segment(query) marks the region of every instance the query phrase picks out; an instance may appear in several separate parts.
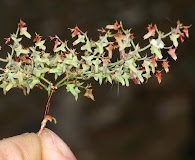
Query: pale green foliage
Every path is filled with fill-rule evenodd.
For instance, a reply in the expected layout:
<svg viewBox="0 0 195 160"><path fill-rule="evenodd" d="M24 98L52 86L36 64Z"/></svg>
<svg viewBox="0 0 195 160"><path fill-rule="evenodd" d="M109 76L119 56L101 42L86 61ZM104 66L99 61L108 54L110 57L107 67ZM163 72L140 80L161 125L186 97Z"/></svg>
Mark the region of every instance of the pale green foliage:
<svg viewBox="0 0 195 160"><path fill-rule="evenodd" d="M176 28L172 29L169 33L165 34L157 29L156 25L148 25L148 32L143 36L144 40L148 41L148 45L140 48L139 44L134 44L134 37L130 29L126 30L123 28L122 23L115 22L113 25L107 25L105 29L99 29L100 35L98 40L94 41L87 36L87 33L82 32L78 27L71 29L73 39L75 39L72 45L66 41L62 41L58 36L50 37L50 39L54 42L53 53L48 52L44 41L37 33L33 41L33 45L29 47L22 45L22 39L25 38L31 39L32 36L28 32L24 22L20 21L16 34L12 34L5 43L11 43L11 53L8 52L6 59L0 58L0 61L6 62L5 67L0 69L2 73L0 75L0 86L3 90L4 93L15 87L23 89L25 94L35 87L44 88L49 94L53 86L57 88L65 86L67 92L71 92L77 101L81 88L86 89L85 96L94 100L94 97L92 93L91 85L84 83L86 80L93 79L99 83L100 85L105 82L114 83L112 82L119 83L124 86L129 86L132 79L137 84L146 82L154 73L160 84L161 80L161 72L163 70L168 71L167 58L169 55L176 60L175 51L178 45L178 38L186 35L188 38L188 26L184 26L178 21ZM163 39L169 37L173 44L174 48L171 46L166 46ZM49 74L52 74L54 78L54 82L52 82L45 77ZM162 55L162 50L166 50L169 54ZM162 68L161 65L156 65L160 63L165 62ZM117 61L112 60L114 56ZM82 46L78 49L78 44ZM160 66L161 70L159 71Z"/></svg>

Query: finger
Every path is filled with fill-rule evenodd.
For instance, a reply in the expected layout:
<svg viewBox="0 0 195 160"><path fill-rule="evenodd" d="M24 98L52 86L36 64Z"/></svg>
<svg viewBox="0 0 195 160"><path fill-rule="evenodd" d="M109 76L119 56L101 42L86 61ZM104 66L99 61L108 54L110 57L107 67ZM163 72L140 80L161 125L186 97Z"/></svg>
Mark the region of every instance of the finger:
<svg viewBox="0 0 195 160"><path fill-rule="evenodd" d="M52 160L56 159L61 160L76 160L76 159L69 147L63 142L61 138L58 137L55 133L48 129L44 129L44 130L40 135L41 144L42 152L42 158L45 160ZM52 153L53 154L48 154L48 153Z"/></svg>
<svg viewBox="0 0 195 160"><path fill-rule="evenodd" d="M10 160L14 159L19 160L25 160L23 159L33 160L38 159L36 160L41 160L41 152L42 152L40 139L38 137L35 133L27 133L21 135L5 139L1 140L0 143L0 160Z"/></svg>
<svg viewBox="0 0 195 160"><path fill-rule="evenodd" d="M36 133L28 133L13 137L5 139L0 141L0 160L14 160L12 159L21 160L27 160L25 159L32 160L51 160L55 159L62 160L76 160L75 156L73 154L69 148L55 133L48 129L45 129L41 134L39 138Z"/></svg>

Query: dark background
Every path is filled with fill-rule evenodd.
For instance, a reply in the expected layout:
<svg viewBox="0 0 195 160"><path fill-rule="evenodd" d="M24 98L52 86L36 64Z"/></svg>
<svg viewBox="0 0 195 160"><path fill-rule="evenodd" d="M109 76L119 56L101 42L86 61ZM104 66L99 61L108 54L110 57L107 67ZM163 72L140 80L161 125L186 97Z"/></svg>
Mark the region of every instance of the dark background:
<svg viewBox="0 0 195 160"><path fill-rule="evenodd" d="M158 85L155 78L151 78L148 83L141 85L136 85L132 83L129 87L119 87L119 95L117 95L118 86L106 84L101 86L94 84L94 92L96 101L94 102L80 95L77 103L72 95L63 88L56 92L51 103L51 113L58 121L57 125L49 124L48 127L58 134L71 148L79 160L157 160L191 160L195 159L195 108L194 104L195 98L195 87L194 82L195 78L194 69L195 65L194 60L195 59L194 46L195 34L193 25L195 21L195 0L189 0L182 1L176 0L118 0L73 0L69 1L55 0L35 0L31 1L23 0L0 0L0 45L4 44L4 37L8 37L10 33L14 33L20 18L28 24L29 31L32 35L35 31L40 34L45 38L49 35L58 35L63 39L70 39L70 34L67 28L73 27L77 24L83 31L87 31L91 37L98 37L96 30L117 20L122 21L126 28L132 28L137 41L143 41L142 36L147 32L146 28L148 23L155 23L162 30L167 30L172 26L174 26L179 18L186 26L192 24L190 31L190 38L180 45L177 51L178 59L176 62L171 61L170 74L164 74L162 84ZM44 91L36 89L32 91L30 95L25 97L21 90L13 89L5 96L0 91L0 138L3 138L26 132L37 132L39 128L42 118L47 96Z"/></svg>

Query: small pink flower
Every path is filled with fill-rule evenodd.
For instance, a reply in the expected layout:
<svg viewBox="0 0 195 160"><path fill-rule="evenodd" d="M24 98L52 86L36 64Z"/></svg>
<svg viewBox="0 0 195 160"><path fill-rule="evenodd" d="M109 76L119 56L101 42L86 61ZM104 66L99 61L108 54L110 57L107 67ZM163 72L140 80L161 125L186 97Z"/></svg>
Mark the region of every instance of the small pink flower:
<svg viewBox="0 0 195 160"><path fill-rule="evenodd" d="M41 36L38 34L36 34L34 39L33 42L37 42L41 40Z"/></svg>
<svg viewBox="0 0 195 160"><path fill-rule="evenodd" d="M110 29L117 30L122 26L116 21L114 24L115 25L108 25L107 24L106 29Z"/></svg>
<svg viewBox="0 0 195 160"><path fill-rule="evenodd" d="M5 44L8 44L11 40L10 36L9 38L5 38L6 42L5 40Z"/></svg>
<svg viewBox="0 0 195 160"><path fill-rule="evenodd" d="M189 39L189 34L188 27L184 27L183 31L187 38L188 37Z"/></svg>
<svg viewBox="0 0 195 160"><path fill-rule="evenodd" d="M176 52L175 54L176 49L175 48L171 48L167 51L170 56L176 61L177 59Z"/></svg>
<svg viewBox="0 0 195 160"><path fill-rule="evenodd" d="M103 29L98 29L97 31L101 33L105 33L106 31L102 28Z"/></svg>
<svg viewBox="0 0 195 160"><path fill-rule="evenodd" d="M18 28L20 29L24 27L25 25L26 27L26 23L21 20L20 21L18 24Z"/></svg>
<svg viewBox="0 0 195 160"><path fill-rule="evenodd" d="M80 34L79 28L76 26L75 28L71 29L70 29L72 33L71 37L72 35L72 39L73 38L78 35Z"/></svg>
<svg viewBox="0 0 195 160"><path fill-rule="evenodd" d="M155 77L157 78L159 85L161 83L162 79L162 73L160 71L156 71Z"/></svg>
<svg viewBox="0 0 195 160"><path fill-rule="evenodd" d="M150 38L150 37L155 35L155 27L151 24L149 24L147 28L148 29L148 33L144 35L144 37L142 38L146 39Z"/></svg>
<svg viewBox="0 0 195 160"><path fill-rule="evenodd" d="M157 65L156 60L154 55L150 60L150 62L155 66L153 67L157 67Z"/></svg>
<svg viewBox="0 0 195 160"><path fill-rule="evenodd" d="M115 47L111 44L109 44L106 48L106 49L108 52L108 56L111 60L112 56L112 52L114 48Z"/></svg>
<svg viewBox="0 0 195 160"><path fill-rule="evenodd" d="M162 62L162 66L167 74L169 71L169 67L168 60L167 62L166 60Z"/></svg>

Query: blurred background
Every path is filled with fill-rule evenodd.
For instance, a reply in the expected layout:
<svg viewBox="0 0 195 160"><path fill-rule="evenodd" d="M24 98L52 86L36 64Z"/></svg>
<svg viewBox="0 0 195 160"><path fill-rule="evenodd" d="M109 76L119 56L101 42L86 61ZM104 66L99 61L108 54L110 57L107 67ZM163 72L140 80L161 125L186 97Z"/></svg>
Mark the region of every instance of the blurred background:
<svg viewBox="0 0 195 160"><path fill-rule="evenodd" d="M129 87L123 87L119 86L119 95L117 95L118 90L118 86L106 84L100 86L94 82L94 93L96 101L94 102L84 97L80 94L78 102L75 102L74 97L63 88L59 90L55 93L51 103L51 115L57 118L58 123L55 125L52 123L47 126L55 132L68 144L79 160L178 160L195 160L195 87L194 83L195 77L194 71L195 65L194 61L195 57L193 44L195 39L194 25L195 19L195 0L189 0L182 1L174 0L91 0L73 0L69 1L57 0L35 0L31 1L21 0L0 0L0 43L3 47L5 37L9 37L9 33L14 33L20 18L27 23L29 32L33 35L34 31L40 34L45 38L49 36L57 35L64 39L70 39L70 31L66 28L73 28L76 24L84 31L88 31L89 35L94 38L98 36L97 29L103 27L107 24L111 24L118 20L123 22L125 28L133 28L137 42L143 41L143 35L147 32L146 28L148 24L154 23L163 31L169 30L171 26L174 27L178 19L186 25L192 24L190 31L190 38L180 45L177 51L178 59L175 63L171 60L170 74L164 74L162 84L158 85L156 78L151 78L148 83L141 85L136 85L132 82ZM36 89L31 92L31 94L25 97L20 89L13 89L5 97L0 90L0 139L26 132L37 132L40 126L47 98L47 94L44 91Z"/></svg>

